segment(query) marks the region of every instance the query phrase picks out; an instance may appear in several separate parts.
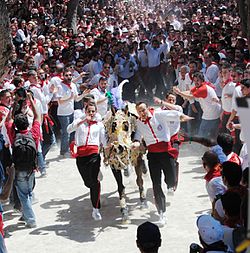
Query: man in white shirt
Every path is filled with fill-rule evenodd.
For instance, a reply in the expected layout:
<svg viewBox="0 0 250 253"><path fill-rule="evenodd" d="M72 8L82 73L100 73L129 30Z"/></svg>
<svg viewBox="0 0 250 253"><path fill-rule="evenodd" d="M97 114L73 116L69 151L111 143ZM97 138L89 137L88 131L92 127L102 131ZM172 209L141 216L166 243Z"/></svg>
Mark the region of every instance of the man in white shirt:
<svg viewBox="0 0 250 253"><path fill-rule="evenodd" d="M175 167L175 162L174 158L176 158L178 154L178 151L172 147L170 141L171 135L168 123L168 121L180 121L180 119L187 120L191 118L177 111L164 110L154 111L149 109L147 105L143 101L136 104L136 108L139 118L137 121L137 127L134 139L136 140L133 147L135 148L139 147L142 137L145 141L146 145L148 149L148 153L147 158L148 158L150 175L153 184L153 188L156 205L159 215L159 224L163 226L166 222L166 199L161 187L161 176L162 170L165 177L165 181L168 188L174 187L176 182Z"/></svg>
<svg viewBox="0 0 250 253"><path fill-rule="evenodd" d="M231 74L231 65L228 63L224 63L221 69L221 73L222 77L221 81L222 93L221 97L222 111L220 118L221 120L221 126L220 131L221 133L226 132L228 132L228 129L226 127L227 122L230 117L232 110L232 99L236 84L232 81Z"/></svg>
<svg viewBox="0 0 250 253"><path fill-rule="evenodd" d="M221 108L219 101L214 89L206 83L204 81L204 77L201 72L197 72L193 75L193 79L195 87L190 90L191 91L181 92L178 88L174 87L174 91L185 98L190 99L197 99L199 102L203 111L201 124L199 130L199 136L216 139L218 131L219 121L220 121L219 116L220 116Z"/></svg>
<svg viewBox="0 0 250 253"><path fill-rule="evenodd" d="M146 85L148 92L149 96L153 94L152 90L156 87L155 95L158 97L162 97L163 93L165 94L165 88L160 72L160 58L161 54L167 50L168 50L168 45L166 42L160 46L160 42L156 39L158 38L153 38L151 43L146 46L146 50L148 58L148 68L149 66L148 75L148 81Z"/></svg>
<svg viewBox="0 0 250 253"><path fill-rule="evenodd" d="M95 102L97 106L97 111L101 116L103 119L107 113L108 109L108 98L106 95L107 91L106 89L108 84L107 83L107 78L103 77L100 77L98 85L98 87L91 90L90 94L91 94L94 96Z"/></svg>
<svg viewBox="0 0 250 253"><path fill-rule="evenodd" d="M58 103L57 114L61 127L61 142L60 155L64 157L68 157L69 155L69 145L72 140L73 140L74 136L72 133L69 137L69 135L67 131L67 126L73 122L74 105L74 101L78 101L77 102L81 100L85 94L79 95L78 94L76 85L72 82L72 74L70 70L66 69L64 73L62 82L61 83L58 87L57 97L58 99Z"/></svg>
<svg viewBox="0 0 250 253"><path fill-rule="evenodd" d="M138 66L134 57L129 52L129 48L125 47L122 52L122 56L118 58L119 66L118 77L119 82L121 82L126 79L130 81L129 82L123 89L123 98L124 100L128 100L131 102L135 102L135 91L139 84L137 83L135 77L134 79L135 74L138 69Z"/></svg>
<svg viewBox="0 0 250 253"><path fill-rule="evenodd" d="M208 51L207 50L204 54L204 61L206 65L205 79L210 82L214 84L216 81L218 77L219 72L219 68L216 62L214 62L214 59L212 53Z"/></svg>

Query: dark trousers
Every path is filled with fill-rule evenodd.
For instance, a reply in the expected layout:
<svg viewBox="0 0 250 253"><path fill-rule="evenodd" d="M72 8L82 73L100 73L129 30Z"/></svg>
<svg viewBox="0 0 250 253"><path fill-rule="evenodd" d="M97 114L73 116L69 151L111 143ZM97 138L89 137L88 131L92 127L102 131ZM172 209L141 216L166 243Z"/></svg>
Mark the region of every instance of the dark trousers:
<svg viewBox="0 0 250 253"><path fill-rule="evenodd" d="M228 121L230 117L230 114L223 114L222 119L220 125L219 133L226 133L230 134L230 132L226 127Z"/></svg>
<svg viewBox="0 0 250 253"><path fill-rule="evenodd" d="M125 198L125 186L123 184L122 172L121 170L117 170L111 167L113 175L114 175L118 188L119 197L121 200L124 196Z"/></svg>
<svg viewBox="0 0 250 253"><path fill-rule="evenodd" d="M100 170L100 163L101 159L99 154L93 154L88 156L82 157L77 157L76 160L76 165L77 163L78 170L83 180L86 187L90 188L90 196L93 207L96 208L100 209L100 183L98 179L98 174Z"/></svg>
<svg viewBox="0 0 250 253"><path fill-rule="evenodd" d="M167 152L163 152L161 153L148 153L147 157L148 159L148 163L149 167L150 175L152 181L155 200L156 205L158 212L162 211L165 212L166 210L166 198L163 192L161 185L161 171L163 171L165 179L164 180L167 185L168 188L171 188L175 186L176 181L176 177L175 162L174 158L170 156Z"/></svg>

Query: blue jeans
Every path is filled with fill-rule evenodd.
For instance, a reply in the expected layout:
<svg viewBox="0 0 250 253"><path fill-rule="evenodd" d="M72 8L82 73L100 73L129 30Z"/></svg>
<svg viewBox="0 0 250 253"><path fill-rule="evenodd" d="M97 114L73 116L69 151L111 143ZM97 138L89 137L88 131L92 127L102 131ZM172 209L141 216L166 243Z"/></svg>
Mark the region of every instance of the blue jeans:
<svg viewBox="0 0 250 253"><path fill-rule="evenodd" d="M44 158L42 152L37 152L37 156L38 168L40 172L41 173L46 170L45 167L45 163Z"/></svg>
<svg viewBox="0 0 250 253"><path fill-rule="evenodd" d="M200 126L198 135L205 138L213 138L211 139L216 140L218 133L218 129L220 121L219 117L218 119L212 120L208 120L202 119Z"/></svg>
<svg viewBox="0 0 250 253"><path fill-rule="evenodd" d="M4 239L1 233L0 234L0 253L7 253L7 250L5 244Z"/></svg>
<svg viewBox="0 0 250 253"><path fill-rule="evenodd" d="M65 116L58 116L59 121L61 126L61 143L60 154L63 155L68 152L69 152L69 145L72 140L73 142L74 137L74 133L70 134L68 134L67 130L67 126L73 122L73 114Z"/></svg>
<svg viewBox="0 0 250 253"><path fill-rule="evenodd" d="M18 171L16 173L15 184L16 190L21 203L22 208L23 216L27 224L33 224L36 222L35 215L32 208L32 192L34 184L35 177L35 173L34 172Z"/></svg>

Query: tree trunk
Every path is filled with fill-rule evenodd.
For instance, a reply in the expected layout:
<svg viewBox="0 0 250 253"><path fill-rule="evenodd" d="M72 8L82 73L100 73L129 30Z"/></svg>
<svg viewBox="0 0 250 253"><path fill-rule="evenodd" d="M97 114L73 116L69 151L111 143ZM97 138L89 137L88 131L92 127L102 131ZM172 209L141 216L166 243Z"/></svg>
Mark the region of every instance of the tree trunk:
<svg viewBox="0 0 250 253"><path fill-rule="evenodd" d="M1 0L0 3L0 78L1 78L4 72L4 68L6 65L11 55L12 49L12 45L10 31L10 26L8 12L5 2Z"/></svg>
<svg viewBox="0 0 250 253"><path fill-rule="evenodd" d="M246 9L247 7L247 33L248 47L250 53L250 0L247 0Z"/></svg>
<svg viewBox="0 0 250 253"><path fill-rule="evenodd" d="M77 32L77 11L79 3L79 0L70 0L67 7L67 15L68 27L73 29L73 33L76 34Z"/></svg>
<svg viewBox="0 0 250 253"><path fill-rule="evenodd" d="M237 1L239 12L239 13L241 20L241 28L244 35L245 37L247 34L247 23L248 17L247 6L246 8L247 4L247 2L250 0L239 0Z"/></svg>

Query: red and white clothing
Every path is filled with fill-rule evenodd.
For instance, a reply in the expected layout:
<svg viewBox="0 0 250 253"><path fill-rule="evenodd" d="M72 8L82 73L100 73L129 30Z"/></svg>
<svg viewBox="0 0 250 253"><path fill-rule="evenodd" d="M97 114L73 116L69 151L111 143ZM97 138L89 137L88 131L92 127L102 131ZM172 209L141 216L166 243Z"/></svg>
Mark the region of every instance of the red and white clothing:
<svg viewBox="0 0 250 253"><path fill-rule="evenodd" d="M105 99L106 98L106 91L103 91L98 87L91 90L90 94L94 95L95 101L97 105L97 111L102 117L102 118L107 114L108 108L108 99ZM103 100L104 99L106 100L102 101L104 102L98 103L98 101Z"/></svg>
<svg viewBox="0 0 250 253"><path fill-rule="evenodd" d="M232 98L235 88L235 87L237 85L230 80L226 82L222 89L222 94L221 98L222 108L224 112L230 114L232 110Z"/></svg>
<svg viewBox="0 0 250 253"><path fill-rule="evenodd" d="M96 154L99 153L99 148L101 144L105 147L107 143L105 132L105 129L103 123L99 121L86 121L79 126L78 125L81 120L82 122L82 118L76 118L67 128L67 133L71 133L75 131L75 143L77 147L77 155L80 156L88 156L92 154Z"/></svg>
<svg viewBox="0 0 250 253"><path fill-rule="evenodd" d="M58 100L58 104L57 115L60 116L66 116L70 115L74 113L74 97L78 95L77 89L76 85L72 82L69 84L64 83L64 81L62 81L60 85L58 87L57 98L59 98L62 100L68 100L65 102L59 102ZM72 94L73 92L74 96L72 98ZM70 97L72 99L69 99Z"/></svg>
<svg viewBox="0 0 250 253"><path fill-rule="evenodd" d="M224 194L226 190L226 187L223 182L221 175L221 166L218 164L215 168L210 170L205 176L204 178L206 181L206 189L209 196L211 202L213 203L213 202L218 194Z"/></svg>
<svg viewBox="0 0 250 253"><path fill-rule="evenodd" d="M156 111L145 121L137 120L137 128L135 134L135 139L140 141L143 137L146 143L149 152L156 153L167 152L175 158L176 158L178 154L177 150L173 151L170 143L171 135L169 125L168 125L170 121L180 121L180 117L182 113L177 111L171 110L159 110L161 111Z"/></svg>
<svg viewBox="0 0 250 253"><path fill-rule="evenodd" d="M194 97L198 100L201 106L203 112L202 117L202 119L207 120L214 120L219 118L220 116L221 109L221 105L213 100L219 100L215 92L215 90L204 82L203 85L198 88L195 87L191 89L191 92Z"/></svg>
<svg viewBox="0 0 250 253"><path fill-rule="evenodd" d="M46 96L44 90L42 88L39 84L35 85L31 84L30 86L30 90L33 92L35 99L39 100L41 104L42 108L42 114L47 114L48 112L48 104L51 100L53 96L53 93L48 93Z"/></svg>
<svg viewBox="0 0 250 253"><path fill-rule="evenodd" d="M241 165L243 161L241 157L239 157L236 153L232 152L228 155L227 156L227 161L233 162L239 165Z"/></svg>

